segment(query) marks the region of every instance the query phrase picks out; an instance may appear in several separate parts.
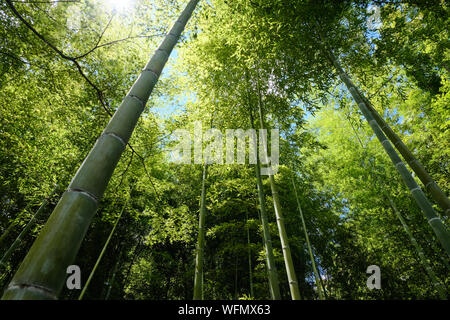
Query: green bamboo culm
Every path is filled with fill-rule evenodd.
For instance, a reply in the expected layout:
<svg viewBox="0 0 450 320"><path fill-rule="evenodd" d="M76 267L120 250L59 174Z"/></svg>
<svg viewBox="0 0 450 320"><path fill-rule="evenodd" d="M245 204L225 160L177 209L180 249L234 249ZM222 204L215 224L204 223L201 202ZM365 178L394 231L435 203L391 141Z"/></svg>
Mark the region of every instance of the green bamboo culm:
<svg viewBox="0 0 450 320"><path fill-rule="evenodd" d="M29 251L4 293L2 299L57 299L60 292L65 282L67 267L72 264L108 183L150 95L175 45L199 0L190 0L187 5L126 96L72 180L67 190L63 195L40 234Z"/></svg>
<svg viewBox="0 0 450 320"><path fill-rule="evenodd" d="M108 282L108 287L104 300L108 300L113 286L114 284L115 278L119 264L120 260L120 258L116 263L111 277L109 281Z"/></svg>
<svg viewBox="0 0 450 320"><path fill-rule="evenodd" d="M260 207L260 218L262 227L264 244L266 256L266 261L268 277L269 287L270 292L272 300L281 300L281 296L279 286L277 267L276 267L271 238L266 208L265 203L265 196L262 183L260 162L259 155L255 150L255 154L257 155L257 162L254 167L255 169L257 187L258 195L258 199ZM254 129L254 121L252 113L250 108L250 122L253 129Z"/></svg>
<svg viewBox="0 0 450 320"><path fill-rule="evenodd" d="M271 296L273 300L281 300L281 296L279 286L278 273L275 261L273 250L266 207L265 202L265 195L263 189L261 174L261 169L259 159L257 159L257 163L255 166L255 171L256 175L258 196L260 208L261 224L262 224L263 236L265 247L268 277Z"/></svg>
<svg viewBox="0 0 450 320"><path fill-rule="evenodd" d="M89 276L78 298L78 300L82 300L89 285L94 275L97 268L100 263L103 256L106 251L106 250L115 231L121 217L127 205L128 202L128 198L121 210L119 215L116 220L112 229L104 245L98 258L97 259L95 264L89 275Z"/></svg>
<svg viewBox="0 0 450 320"><path fill-rule="evenodd" d="M321 283L320 280L320 276L316 266L315 260L309 238L304 218L299 199L294 178L295 177L291 176L293 186L296 199L299 213L301 220L305 237L308 248L309 253L312 266L315 277L316 286L318 291L319 298L320 300L324 300L325 299L324 294L322 291Z"/></svg>
<svg viewBox="0 0 450 320"><path fill-rule="evenodd" d="M9 258L17 247L21 242L24 237L35 224L37 220L44 210L44 209L49 202L51 197L55 194L59 186L55 186L54 190L51 193L43 202L36 212L29 221L25 227L20 233L3 256L0 261L0 268L7 262Z"/></svg>
<svg viewBox="0 0 450 320"><path fill-rule="evenodd" d="M203 300L203 272L204 258L205 236L205 227L206 205L206 182L208 165L205 163L203 167L202 181L201 198L199 217L199 231L197 245L195 265L194 285L194 289L193 300Z"/></svg>
<svg viewBox="0 0 450 320"><path fill-rule="evenodd" d="M423 251L412 234L409 228L404 219L397 208L389 193L385 192L385 195L389 202L389 204L402 224L403 228L408 235L412 244L414 247L420 259L420 261L427 273L431 281L435 287L441 299L446 299L446 294L444 289L437 279L436 276L424 255ZM359 138L358 134L356 130L350 121L349 117L347 117L358 140L361 146L364 150L366 149ZM444 264L448 264L447 261L446 256L442 257ZM375 168L372 162L372 169L375 173ZM434 241L430 243L434 248Z"/></svg>
<svg viewBox="0 0 450 320"><path fill-rule="evenodd" d="M331 62L338 72L340 78L344 83L377 137L410 191L417 204L422 210L427 220L447 254L450 256L450 233L440 218L435 212L432 206L425 195L412 176L390 142L386 137L366 105L364 101L358 93L357 89L343 69L332 52L328 49L327 54Z"/></svg>
<svg viewBox="0 0 450 320"><path fill-rule="evenodd" d="M353 87L357 94L363 102L371 115L380 128L399 152L423 184L428 192L429 191L435 201L443 210L446 215L450 215L450 200L428 173L418 159L416 159L408 147L404 144L400 138L384 120L372 105L368 99L363 95L359 88L355 86L343 70L333 53L325 45L324 37L320 31L318 33L321 40L321 44L323 49L338 72L342 81L346 84L347 88ZM318 21L316 21L317 30L321 29Z"/></svg>
<svg viewBox="0 0 450 320"><path fill-rule="evenodd" d="M247 235L247 247L248 253L249 273L249 279L250 291L250 295L253 299L254 295L253 278L252 270L251 255L250 236L250 234L248 222L248 211L246 214L246 223L247 229L246 227Z"/></svg>
<svg viewBox="0 0 450 320"><path fill-rule="evenodd" d="M298 284L297 278L295 272L288 239L287 233L285 228L284 219L281 208L280 199L279 201L278 193L273 174L269 174L269 179L274 206L277 223L282 249L289 285L292 300L301 300ZM264 121L264 117L262 109L262 100L260 92L259 83L258 85L258 105L260 129L265 129ZM268 158L267 147L267 140L265 136L266 135L262 135L263 139L262 140L264 152L264 156L266 157L266 163L270 165Z"/></svg>
<svg viewBox="0 0 450 320"><path fill-rule="evenodd" d="M400 138L390 127L379 114L369 101L360 91L357 87L354 87L366 105L368 109L379 126L395 147L400 153L411 168L412 169L436 202L443 210L446 215L450 215L450 201L434 180L433 180L419 160L414 157L414 156Z"/></svg>
<svg viewBox="0 0 450 320"><path fill-rule="evenodd" d="M400 213L391 197L387 194L387 198L390 204L390 205L400 221L405 231L408 235L412 244L414 247L419 257L421 262L429 277L433 285L437 291L439 296L443 300L447 300L447 295L442 285L438 280L436 275L432 269L425 256L422 249L417 242L409 228L404 219Z"/></svg>

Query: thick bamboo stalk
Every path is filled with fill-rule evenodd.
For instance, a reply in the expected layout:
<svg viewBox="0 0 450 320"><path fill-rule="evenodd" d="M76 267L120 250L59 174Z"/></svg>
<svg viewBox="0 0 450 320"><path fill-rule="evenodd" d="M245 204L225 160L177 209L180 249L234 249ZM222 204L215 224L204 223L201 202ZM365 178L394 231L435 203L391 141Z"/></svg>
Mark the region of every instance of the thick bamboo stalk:
<svg viewBox="0 0 450 320"><path fill-rule="evenodd" d="M400 153L411 168L412 169L436 202L443 210L445 215L450 215L450 201L434 180L433 180L419 160L415 158L411 152L396 133L391 128L384 120L375 109L370 102L360 91L356 86L355 88L357 92L365 103L368 109L379 126L395 147Z"/></svg>
<svg viewBox="0 0 450 320"><path fill-rule="evenodd" d="M257 182L258 196L260 207L261 220L266 254L267 264L267 268L269 280L269 285L271 293L272 300L280 300L281 296L279 287L278 274L277 267L276 267L271 238L268 221L267 212L265 204L265 197L263 189L262 179L260 174L261 170L259 160L258 158L255 168L256 178Z"/></svg>
<svg viewBox="0 0 450 320"><path fill-rule="evenodd" d="M193 300L203 300L203 274L204 258L205 236L205 227L206 205L206 189L205 185L207 176L207 169L208 165L205 163L203 167L202 181L201 198L199 217L199 231L197 244L196 257L195 269L194 282L194 291Z"/></svg>
<svg viewBox="0 0 450 320"><path fill-rule="evenodd" d="M317 286L318 293L320 300L325 300L324 295L322 291L320 279L320 276L317 269L314 256L312 250L304 218L299 199L294 178L295 177L291 176L293 186L299 212L301 219L305 237L307 244L310 257L314 274L315 276L316 288Z"/></svg>
<svg viewBox="0 0 450 320"><path fill-rule="evenodd" d="M274 206L277 223L282 249L288 280L292 300L301 300L298 284L297 278L295 272L288 239L287 233L285 227L284 218L282 212L277 189L273 175L269 173L269 179ZM259 120L261 129L265 129L263 112L262 109L262 101L260 92L258 84L258 100ZM267 147L267 141L265 135L263 135L263 142L264 154L266 158L266 163L270 165L268 158Z"/></svg>
<svg viewBox="0 0 450 320"><path fill-rule="evenodd" d="M50 198L56 193L58 187L56 186L55 188L50 195L46 198L33 216L30 220L25 227L17 237L3 256L0 261L0 267L7 262L9 258L14 251L21 242L24 237L35 223L38 218L44 210L45 206L49 203Z"/></svg>
<svg viewBox="0 0 450 320"><path fill-rule="evenodd" d="M414 247L419 257L421 262L429 277L433 285L436 289L439 295L440 299L445 300L448 298L442 285L438 280L434 272L428 262L424 254L422 249L417 242L405 221L400 213L391 197L387 193L386 195L393 210L397 216L401 223L405 231L408 235L412 244Z"/></svg>
<svg viewBox="0 0 450 320"><path fill-rule="evenodd" d="M103 256L106 251L106 250L115 231L119 221L123 213L128 202L128 199L123 206L119 215L103 247L99 256L98 257L94 266L90 273L88 278L78 298L78 300L82 300L87 289L97 268L100 263Z"/></svg>
<svg viewBox="0 0 450 320"><path fill-rule="evenodd" d="M364 103L375 121L391 142L404 158L414 172L421 181L425 187L425 189L429 191L436 202L443 210L446 215L450 215L450 200L431 177L419 160L415 158L413 154L401 140L399 136L395 133L379 114L370 102L352 82L343 70L336 58L331 51L325 47L325 39L320 31L318 33L322 43L321 44L330 60L330 61L335 67L337 69L342 80L347 86L351 85ZM319 23L316 19L317 30L321 30L320 29ZM340 75L344 72L344 76Z"/></svg>
<svg viewBox="0 0 450 320"><path fill-rule="evenodd" d="M327 54L330 60L338 72L340 78L346 86L377 137L380 142L407 186L416 202L423 212L434 232L449 256L450 256L450 234L447 228L443 223L439 216L437 216L432 206L423 192L416 182L395 150L388 139L386 137L366 105L364 101L358 93L357 89L343 69L331 51L328 49Z"/></svg>
<svg viewBox="0 0 450 320"><path fill-rule="evenodd" d="M1 299L56 299L64 284L66 276L66 268L73 263L79 248L113 172L122 154L138 120L172 50L199 0L191 0L188 4L134 84L79 169L51 215L47 223L26 256Z"/></svg>
<svg viewBox="0 0 450 320"><path fill-rule="evenodd" d="M279 287L278 274L274 256L266 208L265 203L265 197L261 175L261 167L259 155L255 147L254 153L256 154L257 163L254 165L256 177L256 181L258 193L258 200L260 205L259 216L261 222L263 237L263 243L266 255L266 269L268 277L269 287L272 300L280 300L281 296ZM247 84L247 94L250 125L253 130L255 129L255 123L250 96L250 87L248 73L245 73Z"/></svg>
<svg viewBox="0 0 450 320"><path fill-rule="evenodd" d="M257 162L254 167L255 169L256 178L258 194L258 198L260 206L260 216L263 234L264 245L266 254L266 261L268 276L270 293L273 300L281 300L281 296L279 287L278 274L277 267L276 267L271 238L268 221L267 213L265 203L265 195L264 193L261 175L261 170L259 158L259 153L255 152L257 156ZM250 109L250 122L253 129L254 127L254 122L253 115Z"/></svg>
<svg viewBox="0 0 450 320"><path fill-rule="evenodd" d="M436 288L441 299L446 299L446 295L444 289L437 279L436 275L435 275L427 261L423 253L423 251L412 234L409 228L404 219L398 210L395 204L389 194L389 193L385 192L386 197L389 201L391 207L396 214L400 221L405 231L408 235L420 259L420 261L424 267L431 281ZM366 149L359 138L356 130L352 124L352 128L360 143L362 148ZM441 257L445 264L446 262L446 257ZM372 168L375 172L375 166L372 163ZM351 124L349 117L347 117L350 123ZM432 247L434 244L432 241Z"/></svg>

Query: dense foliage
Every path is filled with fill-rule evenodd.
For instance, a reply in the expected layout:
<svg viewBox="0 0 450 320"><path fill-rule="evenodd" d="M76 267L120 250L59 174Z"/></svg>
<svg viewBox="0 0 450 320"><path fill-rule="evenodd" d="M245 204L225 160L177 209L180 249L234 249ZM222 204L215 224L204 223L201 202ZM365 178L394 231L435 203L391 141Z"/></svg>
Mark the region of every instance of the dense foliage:
<svg viewBox="0 0 450 320"><path fill-rule="evenodd" d="M83 286L123 208L125 208L83 299L192 299L193 295L203 164L174 164L171 149L176 144L171 133L178 129L194 130L194 122L201 122L205 133L207 129L270 128L280 129L280 167L273 181L262 175L263 205L259 200L254 164L209 164L205 184L206 195L203 299L271 299L260 206L265 205L282 300L291 298L273 201L280 202L301 298L319 299L319 285L327 299L442 299L430 270L448 298L450 291L449 258L429 224L329 60L327 47L338 57L343 68L446 194L450 189L450 151L449 6L443 1L368 1L214 0L200 1L151 96L104 195L74 263L81 268ZM109 0L0 2L0 253L2 257L47 197L49 202L15 250L0 267L0 286L5 289L80 165L145 64L184 7L185 0L130 0L115 8ZM368 289L366 268L375 264L381 269L381 289ZM77 299L81 291L64 289L59 299ZM434 205L445 226L450 222L449 213ZM318 274L314 270L304 231L308 234ZM301 222L293 181L296 187L307 230ZM401 214L409 229L405 229L397 214ZM419 255L411 235L424 253Z"/></svg>

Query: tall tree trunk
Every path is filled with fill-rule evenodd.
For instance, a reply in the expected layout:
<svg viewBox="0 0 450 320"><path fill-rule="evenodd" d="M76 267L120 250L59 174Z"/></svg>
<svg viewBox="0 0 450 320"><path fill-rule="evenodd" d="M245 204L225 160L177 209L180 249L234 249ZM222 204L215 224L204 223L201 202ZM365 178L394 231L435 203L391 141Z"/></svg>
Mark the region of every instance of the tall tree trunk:
<svg viewBox="0 0 450 320"><path fill-rule="evenodd" d="M206 204L206 191L205 184L207 176L207 171L208 165L206 162L203 167L202 183L201 198L200 210L199 215L199 229L198 240L197 244L195 269L194 282L194 289L193 300L203 300L203 274L204 258L205 236L205 226Z"/></svg>
<svg viewBox="0 0 450 320"><path fill-rule="evenodd" d="M277 189L273 175L269 173L269 180L271 188L272 195L277 223L282 249L285 264L290 290L292 300L301 300L298 284L297 278L295 272L290 249L287 233L285 228L284 219L282 212ZM262 102L259 84L258 85L258 100L259 120L261 129L265 129L264 121L264 117L262 109ZM266 158L266 163L269 165L267 149L267 141L263 134L263 142L264 154Z"/></svg>
<svg viewBox="0 0 450 320"><path fill-rule="evenodd" d="M42 231L27 254L4 294L2 299L57 299L65 281L67 267L73 262L103 194L136 124L172 50L199 0L191 0L142 72L119 107L72 180L67 191L63 195Z"/></svg>
<svg viewBox="0 0 450 320"><path fill-rule="evenodd" d="M447 228L443 223L439 216L435 212L427 198L410 173L401 159L385 135L369 110L365 102L358 93L356 86L354 85L337 60L331 50L327 50L326 52L330 60L338 72L340 78L346 86L380 142L404 181L419 207L421 208L425 215L434 232L449 256L450 256L450 234Z"/></svg>
<svg viewBox="0 0 450 320"><path fill-rule="evenodd" d="M324 295L322 291L320 279L320 276L317 269L315 261L310 242L305 222L300 203L297 192L295 181L293 176L291 176L293 186L299 212L301 219L305 237L307 244L310 257L316 282L316 286L318 291L318 293L320 300L324 300Z"/></svg>
<svg viewBox="0 0 450 320"><path fill-rule="evenodd" d="M401 223L405 231L408 235L412 244L414 247L419 257L421 262L427 273L433 285L436 289L439 295L440 299L445 300L448 298L442 285L439 281L428 262L421 248L414 237L406 223L389 194L386 195L393 210L397 216Z"/></svg>
<svg viewBox="0 0 450 320"><path fill-rule="evenodd" d="M41 214L44 210L45 206L49 203L51 196L56 193L58 187L56 186L54 190L52 192L43 202L39 208L30 220L25 227L17 237L3 256L0 261L0 267L7 262L7 261L11 255L31 228L34 226L36 221Z"/></svg>
<svg viewBox="0 0 450 320"><path fill-rule="evenodd" d="M82 300L87 289L97 268L100 263L103 256L106 251L107 248L114 233L122 215L125 209L128 202L128 198L127 200L123 206L119 215L116 220L112 229L102 249L100 255L99 255L93 268L78 298L78 300Z"/></svg>
<svg viewBox="0 0 450 320"><path fill-rule="evenodd" d="M256 152L257 158L257 162L255 166L254 165L255 170L259 202L260 206L260 215L262 227L264 243L266 255L267 268L269 284L270 293L273 300L281 300L278 277L277 269L276 267L271 238L266 208L265 203L265 198L262 181L260 164L258 151ZM254 122L253 115L250 109L250 120L252 128L254 128Z"/></svg>

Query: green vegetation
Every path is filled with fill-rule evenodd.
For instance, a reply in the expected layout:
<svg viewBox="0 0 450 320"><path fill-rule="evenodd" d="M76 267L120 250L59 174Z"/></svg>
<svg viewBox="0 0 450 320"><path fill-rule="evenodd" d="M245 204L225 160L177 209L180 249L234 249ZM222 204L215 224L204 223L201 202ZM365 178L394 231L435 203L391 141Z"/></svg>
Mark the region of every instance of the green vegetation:
<svg viewBox="0 0 450 320"><path fill-rule="evenodd" d="M14 1L0 2L0 281L3 299L336 299L448 299L450 292L450 200L450 149L449 6L443 1L380 1L244 0ZM245 164L214 161L197 151L214 145L219 131L224 138L211 153L215 156L240 149L226 146L226 129L256 129L260 149L247 150ZM173 149L180 141L172 135L182 128L195 137L203 134L203 142L194 141L190 164L178 164ZM82 272L82 291L66 289L67 266L77 264ZM279 129L279 165L273 174L261 174L271 166L272 129ZM381 269L381 289L368 289L366 268L375 264ZM267 138L257 130L267 129ZM193 124L202 124L201 133Z"/></svg>

